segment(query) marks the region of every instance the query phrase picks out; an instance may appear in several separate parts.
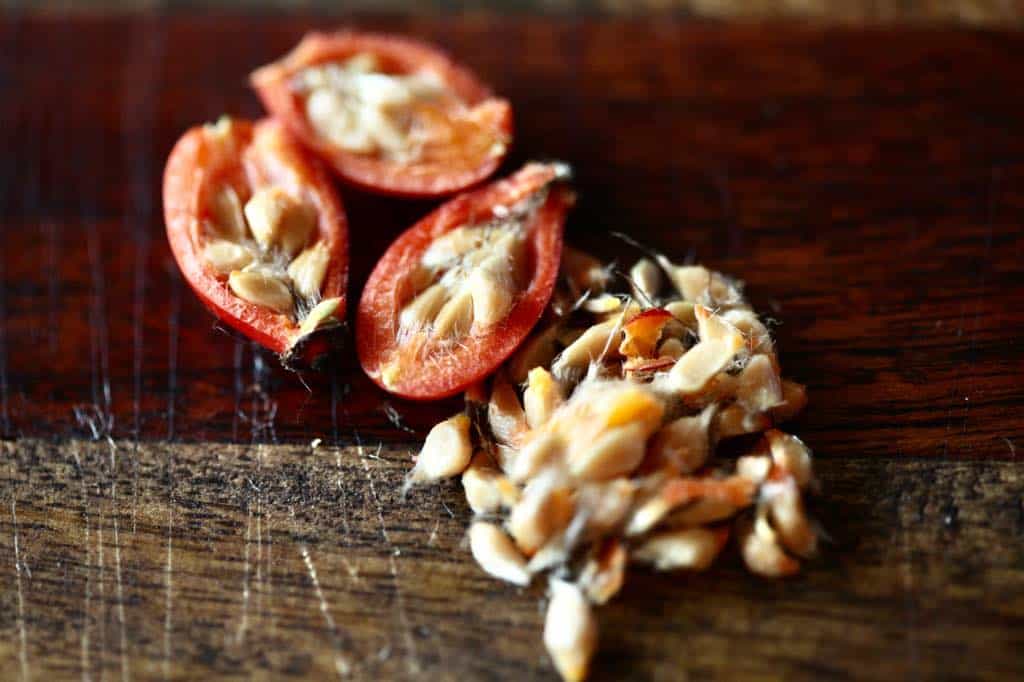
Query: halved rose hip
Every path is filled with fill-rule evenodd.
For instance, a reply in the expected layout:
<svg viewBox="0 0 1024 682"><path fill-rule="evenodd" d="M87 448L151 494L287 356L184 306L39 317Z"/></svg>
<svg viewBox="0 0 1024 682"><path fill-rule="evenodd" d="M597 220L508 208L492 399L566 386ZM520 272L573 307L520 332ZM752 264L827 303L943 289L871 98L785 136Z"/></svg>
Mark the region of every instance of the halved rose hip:
<svg viewBox="0 0 1024 682"><path fill-rule="evenodd" d="M453 193L485 179L497 168L511 140L512 117L509 102L497 98L469 72L432 46L408 39L382 35L343 31L331 34L310 33L285 58L256 70L250 79L268 111L290 129L308 147L330 163L342 178L365 189L392 195L428 197Z"/></svg>
<svg viewBox="0 0 1024 682"><path fill-rule="evenodd" d="M565 217L574 197L561 181L569 176L565 165L531 163L510 177L451 200L401 235L381 258L367 282L357 311L357 348L363 368L376 383L392 393L415 399L435 399L452 395L490 374L515 350L540 317L551 296L558 273Z"/></svg>
<svg viewBox="0 0 1024 682"><path fill-rule="evenodd" d="M202 301L225 324L280 355L284 365L313 365L329 350L328 333L339 326L344 318L348 257L347 229L344 211L323 167L297 146L281 125L269 119L255 123L226 117L214 124L195 127L185 133L175 146L166 164L163 193L166 226L171 249L185 278Z"/></svg>

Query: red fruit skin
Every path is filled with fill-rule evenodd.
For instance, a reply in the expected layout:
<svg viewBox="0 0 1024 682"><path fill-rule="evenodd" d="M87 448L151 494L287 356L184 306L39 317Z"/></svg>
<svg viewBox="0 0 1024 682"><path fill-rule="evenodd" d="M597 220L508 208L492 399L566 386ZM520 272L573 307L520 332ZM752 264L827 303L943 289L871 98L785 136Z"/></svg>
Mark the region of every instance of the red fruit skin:
<svg viewBox="0 0 1024 682"><path fill-rule="evenodd" d="M373 53L408 71L428 65L457 96L471 106L489 102L497 131L510 141L513 133L512 107L507 100L497 98L466 68L457 64L441 50L425 43L397 36L349 31L340 31L335 33L309 33L285 58L254 71L250 81L268 112L283 123L307 147L328 163L347 183L369 192L405 198L434 198L458 192L481 182L496 172L506 153L487 157L472 167L457 170L441 169L429 172L417 172L414 166L369 157L342 149L321 138L307 120L300 98L291 90L290 80L300 70L320 63L342 59L360 52Z"/></svg>

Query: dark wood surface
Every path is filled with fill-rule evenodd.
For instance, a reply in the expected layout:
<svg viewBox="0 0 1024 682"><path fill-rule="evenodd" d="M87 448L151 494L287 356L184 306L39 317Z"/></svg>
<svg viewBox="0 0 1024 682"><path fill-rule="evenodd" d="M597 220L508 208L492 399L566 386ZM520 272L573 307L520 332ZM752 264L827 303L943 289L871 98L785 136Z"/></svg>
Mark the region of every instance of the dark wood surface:
<svg viewBox="0 0 1024 682"><path fill-rule="evenodd" d="M636 256L607 233L618 229L679 258L687 254L743 278L758 308L782 322L776 330L786 374L809 385L811 406L792 428L814 447L825 489L818 512L836 543L798 579L776 583L749 578L733 556L702 577L636 574L622 596L601 612L603 645L595 673L601 679L756 678L1019 678L1024 672L1024 503L1017 449L1024 444L1021 262L1024 252L1024 39L1014 34L923 29L827 29L787 25L737 26L679 21L474 16L407 19L365 16L353 23L437 40L473 67L516 105L518 138L510 166L534 156L565 158L576 165L581 202L571 221L569 240L607 256ZM224 113L258 115L245 75L290 47L315 17L149 16L65 20L12 14L0 21L3 149L0 159L0 434L4 439L0 518L0 672L2 677L195 678L211 675L332 675L348 670L354 678L547 679L554 674L540 647L540 586L520 592L482 576L460 541L469 514L455 485L398 499L398 486L418 436L455 404L415 405L385 397L345 353L327 375L299 377L279 369L274 358L218 329L179 277L163 236L159 190L163 160L181 130ZM374 260L394 235L432 207L426 202L385 202L342 189L353 230L352 299Z"/></svg>
<svg viewBox="0 0 1024 682"><path fill-rule="evenodd" d="M623 16L672 15L748 21L790 19L821 21L854 25L874 24L967 25L1011 28L1024 26L1024 2L1020 0L803 0L797 3L790 0L459 0L346 0L343 4L333 0L91 0L83 6L75 5L75 9L97 12L118 12L160 9L167 11L193 11L220 8L245 11L307 11L314 9L334 17L345 17L353 12L378 11L429 14L463 11L515 14L592 15L601 14ZM8 0L8 4L17 7L66 12L70 9L67 0Z"/></svg>

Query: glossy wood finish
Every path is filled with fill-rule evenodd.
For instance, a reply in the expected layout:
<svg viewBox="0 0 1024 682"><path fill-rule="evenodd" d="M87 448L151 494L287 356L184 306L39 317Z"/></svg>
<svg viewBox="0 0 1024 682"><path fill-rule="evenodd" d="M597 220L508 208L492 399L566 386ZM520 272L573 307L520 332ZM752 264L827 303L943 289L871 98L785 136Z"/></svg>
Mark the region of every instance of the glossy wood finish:
<svg viewBox="0 0 1024 682"><path fill-rule="evenodd" d="M783 323L776 330L786 374L810 385L811 405L793 428L815 448L825 486L820 516L839 542L800 579L775 584L746 577L734 557L702 577L641 575L601 616L605 631L598 678L672 679L681 674L730 678L1020 677L1024 594L1021 484L1016 450L1024 443L1021 262L1024 236L1024 40L1013 34L905 29L850 30L613 19L494 17L397 19L366 16L355 23L435 39L473 67L516 105L518 138L509 169L528 157L559 157L575 163L582 202L571 220L570 242L628 261L638 254L608 234L618 229L674 256L688 255L743 278L758 307ZM218 329L178 275L164 239L159 192L163 160L181 130L222 113L259 115L245 74L289 48L316 18L156 16L64 20L9 15L0 24L0 81L10 96L0 114L5 153L0 159L0 434L5 439L0 512L0 673L34 676L204 677L213 673L332 674L348 665L354 677L550 678L540 647L540 585L521 593L484 578L459 543L468 515L456 485L399 499L397 489L419 435L458 404L416 405L388 398L362 376L351 353L341 356L330 374L298 380L268 355ZM353 232L352 296L392 236L432 208L429 203L383 201L342 189Z"/></svg>

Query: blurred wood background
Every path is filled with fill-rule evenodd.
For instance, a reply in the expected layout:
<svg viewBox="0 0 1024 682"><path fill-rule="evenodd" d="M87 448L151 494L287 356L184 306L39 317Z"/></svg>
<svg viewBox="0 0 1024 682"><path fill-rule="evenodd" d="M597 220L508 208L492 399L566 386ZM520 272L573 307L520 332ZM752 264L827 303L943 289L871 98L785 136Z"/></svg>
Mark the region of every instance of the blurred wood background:
<svg viewBox="0 0 1024 682"><path fill-rule="evenodd" d="M833 542L793 581L755 580L730 552L706 575L632 574L624 593L601 611L602 643L594 680L756 679L1022 679L1024 666L1024 483L1018 452L1024 444L1024 293L1024 38L1016 32L955 26L821 26L814 22L696 22L686 13L462 13L454 2L420 15L344 13L346 23L434 40L473 67L517 108L517 140L507 169L532 156L563 157L576 165L581 201L569 224L569 240L608 256L630 257L608 231L621 229L672 255L687 255L743 278L758 309L781 321L776 333L786 374L809 385L811 406L791 428L814 447L824 492L815 509ZM245 74L291 47L306 29L339 24L340 11L197 13L175 2L171 12L7 12L0 21L0 80L9 96L0 114L0 465L0 679L107 679L314 678L468 680L555 679L540 642L544 588L516 589L486 577L473 563L462 538L470 514L455 483L399 496L401 480L426 429L458 404L415 405L391 399L369 384L348 353L306 386L259 349L220 330L181 280L164 238L159 190L165 155L184 128L222 114L261 115ZM352 297L393 235L430 209L432 203L383 201L341 188L353 230ZM899 3L913 20L960 21L965 4ZM1012 7L992 2L986 23L1002 24ZM897 3L875 2L872 22Z"/></svg>
<svg viewBox="0 0 1024 682"><path fill-rule="evenodd" d="M311 11L337 16L352 12L390 12L430 14L472 12L488 12L530 14L606 14L639 16L656 14L738 20L797 19L852 24L957 24L997 27L1019 27L1024 25L1024 0L468 0L109 0L8 0L15 7L28 7L60 12L115 12L148 10L193 11L216 9L240 11L267 10Z"/></svg>

